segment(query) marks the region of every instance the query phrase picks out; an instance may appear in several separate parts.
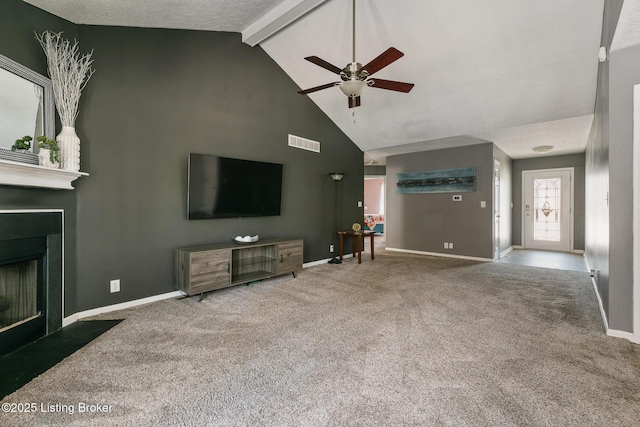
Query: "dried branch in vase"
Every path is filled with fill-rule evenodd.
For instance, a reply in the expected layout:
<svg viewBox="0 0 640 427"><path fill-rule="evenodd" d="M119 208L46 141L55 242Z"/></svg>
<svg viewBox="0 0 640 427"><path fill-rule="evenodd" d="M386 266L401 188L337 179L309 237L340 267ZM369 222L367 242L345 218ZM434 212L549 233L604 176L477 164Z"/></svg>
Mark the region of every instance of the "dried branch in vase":
<svg viewBox="0 0 640 427"><path fill-rule="evenodd" d="M36 38L42 47L47 57L48 71L52 81L55 103L63 126L74 126L78 113L78 105L82 91L95 71L91 66L93 62L92 57L93 51L82 56L79 51L78 42L74 40L73 44L61 37L62 33L54 33L50 31L45 31L40 35L36 34Z"/></svg>

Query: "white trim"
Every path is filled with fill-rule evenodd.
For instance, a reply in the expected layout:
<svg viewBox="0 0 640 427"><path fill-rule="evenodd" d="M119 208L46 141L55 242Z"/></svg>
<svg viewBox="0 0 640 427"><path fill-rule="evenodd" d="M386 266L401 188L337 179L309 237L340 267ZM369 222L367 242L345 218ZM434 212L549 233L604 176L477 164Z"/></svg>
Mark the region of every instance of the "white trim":
<svg viewBox="0 0 640 427"><path fill-rule="evenodd" d="M525 249L523 245L513 245L512 247L513 249L517 249L520 250Z"/></svg>
<svg viewBox="0 0 640 427"><path fill-rule="evenodd" d="M522 201L521 212L521 240L523 248L528 249L526 246L525 235L525 207L527 202L525 197L526 185L526 175L534 173L540 173L562 171L570 171L570 209L571 213L570 217L569 234L569 252L572 252L575 244L574 237L575 239L574 233L575 199L574 195L575 179L575 167L562 167L561 168L539 169L522 170L522 190L521 197Z"/></svg>
<svg viewBox="0 0 640 427"><path fill-rule="evenodd" d="M571 250L571 253L584 255L585 251L583 250L582 250L575 249Z"/></svg>
<svg viewBox="0 0 640 427"><path fill-rule="evenodd" d="M630 332L621 331L619 330L607 329L606 335L612 337L626 339L630 341L631 342L637 343L637 341L634 341L634 334Z"/></svg>
<svg viewBox="0 0 640 427"><path fill-rule="evenodd" d="M607 321L606 313L603 306L602 300L597 288L597 285L594 278L592 277L591 276L591 280L595 294L597 299L601 314L602 319L607 335L609 334L608 319ZM585 257L585 262L587 266L587 271L591 271L590 267Z"/></svg>
<svg viewBox="0 0 640 427"><path fill-rule="evenodd" d="M62 249L61 258L62 262L61 269L61 279L62 283L61 290L61 302L62 306L60 311L62 318L62 322L64 326L65 295L65 214L64 209L17 209L13 210L0 210L0 214L21 213L61 213L61 224L62 238L61 245ZM50 333L47 329L46 334Z"/></svg>
<svg viewBox="0 0 640 427"><path fill-rule="evenodd" d="M442 253L421 251L396 248L385 247L387 251L401 252L405 253L423 255L432 256L461 259L477 261L488 262L493 262L493 259L489 258L474 257Z"/></svg>
<svg viewBox="0 0 640 427"><path fill-rule="evenodd" d="M60 169L56 169L35 165L5 160L0 160L0 184L5 185L57 189L75 190L71 183L81 176L88 176L88 173L71 171Z"/></svg>
<svg viewBox="0 0 640 427"><path fill-rule="evenodd" d="M504 257L506 255L512 251L515 247L512 245L501 253L500 254L500 258Z"/></svg>
<svg viewBox="0 0 640 427"><path fill-rule="evenodd" d="M588 258L587 259L586 255L583 255L583 259L585 264L586 270L588 272L592 271L591 270L590 263L589 265ZM596 292L597 294L597 289Z"/></svg>
<svg viewBox="0 0 640 427"><path fill-rule="evenodd" d="M632 342L636 343L640 343L636 338L633 333L612 329L609 328L608 322L605 311L603 305L601 297L598 291L597 286L595 279L591 276L591 281L593 286L594 292L596 296L600 310L603 323L607 336L618 338L626 339ZM587 257L584 258L587 271L592 271L590 266Z"/></svg>
<svg viewBox="0 0 640 427"><path fill-rule="evenodd" d="M634 85L633 115L633 176L632 180L633 192L633 222L632 226L633 230L633 303L633 342L640 343L640 170L640 85Z"/></svg>
<svg viewBox="0 0 640 427"><path fill-rule="evenodd" d="M327 264L332 258L325 258L327 259L322 259L306 263L303 264L303 268L313 267L315 266ZM354 256L350 253L348 254L343 255L343 259L350 258ZM365 254L364 250L362 253Z"/></svg>
<svg viewBox="0 0 640 427"><path fill-rule="evenodd" d="M63 326L67 326L72 323L81 319L106 313L135 307L159 301L183 296L184 295L180 290L153 296L140 299L112 305L101 307L80 312L63 319Z"/></svg>
<svg viewBox="0 0 640 427"><path fill-rule="evenodd" d="M303 268L307 268L325 264L332 258L325 258L327 259L323 259L306 263L303 264Z"/></svg>
<svg viewBox="0 0 640 427"><path fill-rule="evenodd" d="M327 0L285 0L256 21L251 24L242 31L242 41L252 47L260 43L287 26L294 22L313 9Z"/></svg>

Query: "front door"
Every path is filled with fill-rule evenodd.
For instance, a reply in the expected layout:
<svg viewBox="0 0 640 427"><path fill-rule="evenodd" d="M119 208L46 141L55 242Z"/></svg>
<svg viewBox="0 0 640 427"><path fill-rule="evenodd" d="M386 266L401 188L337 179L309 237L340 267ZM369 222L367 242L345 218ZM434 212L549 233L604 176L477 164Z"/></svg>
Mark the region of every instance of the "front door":
<svg viewBox="0 0 640 427"><path fill-rule="evenodd" d="M566 169L553 169L537 171L523 171L524 200L523 213L524 247L528 249L537 249L569 252L572 248L572 195L573 191L572 180L573 171L570 167Z"/></svg>

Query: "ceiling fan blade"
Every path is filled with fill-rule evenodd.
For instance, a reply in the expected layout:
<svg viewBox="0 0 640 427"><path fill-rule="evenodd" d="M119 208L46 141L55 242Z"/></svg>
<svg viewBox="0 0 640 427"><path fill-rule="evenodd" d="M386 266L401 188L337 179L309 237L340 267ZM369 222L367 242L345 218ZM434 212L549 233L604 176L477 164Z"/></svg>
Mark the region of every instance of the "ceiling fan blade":
<svg viewBox="0 0 640 427"><path fill-rule="evenodd" d="M389 65L403 56L405 55L400 51L393 47L391 47L384 52L364 66L363 69L367 71L371 76L378 71Z"/></svg>
<svg viewBox="0 0 640 427"><path fill-rule="evenodd" d="M298 91L299 95L300 94L306 95L306 94L321 90L335 86L339 84L339 82L332 82L334 83L323 84L325 85L318 86L304 90Z"/></svg>
<svg viewBox="0 0 640 427"><path fill-rule="evenodd" d="M311 56L303 58L315 64L332 72L336 74L340 74L342 70L342 69L339 68L316 56Z"/></svg>
<svg viewBox="0 0 640 427"><path fill-rule="evenodd" d="M359 96L353 97L349 96L348 98L348 102L349 108L359 107L361 104L361 97Z"/></svg>
<svg viewBox="0 0 640 427"><path fill-rule="evenodd" d="M414 87L414 83L407 83L381 79L374 78L368 81L374 82L371 85L372 88L377 88L390 90L407 93Z"/></svg>

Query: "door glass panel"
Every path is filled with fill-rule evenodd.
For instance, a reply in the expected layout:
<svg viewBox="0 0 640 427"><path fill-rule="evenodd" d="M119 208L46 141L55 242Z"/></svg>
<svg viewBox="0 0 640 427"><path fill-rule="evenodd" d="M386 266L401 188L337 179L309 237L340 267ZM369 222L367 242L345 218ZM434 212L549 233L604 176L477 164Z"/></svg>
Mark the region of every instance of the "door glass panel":
<svg viewBox="0 0 640 427"><path fill-rule="evenodd" d="M561 195L561 177L554 178L534 179L534 195L533 240L559 242L561 233L560 225L561 215L560 209Z"/></svg>

